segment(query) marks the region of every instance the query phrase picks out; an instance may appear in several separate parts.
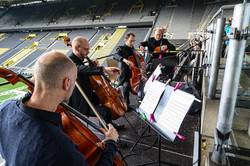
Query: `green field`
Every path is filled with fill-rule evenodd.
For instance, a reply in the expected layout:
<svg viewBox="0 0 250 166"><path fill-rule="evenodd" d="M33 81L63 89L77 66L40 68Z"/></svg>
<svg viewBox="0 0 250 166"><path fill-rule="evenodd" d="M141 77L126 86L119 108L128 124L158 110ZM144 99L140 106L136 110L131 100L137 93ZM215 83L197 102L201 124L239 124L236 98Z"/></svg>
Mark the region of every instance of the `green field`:
<svg viewBox="0 0 250 166"><path fill-rule="evenodd" d="M26 84L19 82L21 83L16 83L15 85L9 84L1 86L0 87L0 104L6 100L9 99L18 99L22 98L25 93L26 91L27 93L27 85L24 85ZM6 82L8 81L2 78L0 78L0 83Z"/></svg>

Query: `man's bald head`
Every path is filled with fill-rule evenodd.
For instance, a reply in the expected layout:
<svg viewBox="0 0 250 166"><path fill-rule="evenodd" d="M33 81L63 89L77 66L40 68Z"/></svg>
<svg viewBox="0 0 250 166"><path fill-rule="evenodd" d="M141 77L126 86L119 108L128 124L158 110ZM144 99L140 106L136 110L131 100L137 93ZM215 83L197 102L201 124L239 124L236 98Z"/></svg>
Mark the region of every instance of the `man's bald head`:
<svg viewBox="0 0 250 166"><path fill-rule="evenodd" d="M75 38L74 38L72 42L72 46L73 52L76 56L83 60L85 58L86 58L89 53L89 45L88 41L84 38L80 36L79 36Z"/></svg>
<svg viewBox="0 0 250 166"><path fill-rule="evenodd" d="M88 41L84 38L80 36L76 37L75 37L72 42L72 46L76 46L79 47L83 44L87 42L88 44Z"/></svg>
<svg viewBox="0 0 250 166"><path fill-rule="evenodd" d="M35 65L34 70L35 83L36 87L41 88L52 89L61 88L63 79L66 77L70 78L76 75L76 71L77 71L75 64L65 55L59 52L50 52L41 56L37 61Z"/></svg>

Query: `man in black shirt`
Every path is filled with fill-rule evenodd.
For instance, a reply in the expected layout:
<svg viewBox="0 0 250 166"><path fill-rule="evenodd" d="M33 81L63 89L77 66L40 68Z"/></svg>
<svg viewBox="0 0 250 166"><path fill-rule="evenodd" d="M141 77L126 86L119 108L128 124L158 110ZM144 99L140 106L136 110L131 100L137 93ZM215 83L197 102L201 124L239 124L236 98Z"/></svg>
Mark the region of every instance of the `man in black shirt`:
<svg viewBox="0 0 250 166"><path fill-rule="evenodd" d="M160 28L155 28L153 32L154 33L154 37L149 37L148 40L141 42L139 47L142 52L144 52L146 46L147 48L148 46L149 55L148 53L146 58L145 56L146 64L146 71L148 72L150 68L150 62L151 64L153 57L152 59L152 55L154 52L156 47L160 47L160 50L163 51L174 51L176 50L175 46L170 43L167 39L163 38L163 30Z"/></svg>
<svg viewBox="0 0 250 166"><path fill-rule="evenodd" d="M129 60L128 59L129 57L134 55L135 54L134 47L135 40L135 36L133 33L129 32L125 35L125 43L123 46L119 46L116 51L116 53L113 58L118 61L118 65L121 70L122 71L120 76L118 77L118 81L119 85L122 85L122 90L123 96L128 106L128 110L132 110L133 108L129 106L130 102L129 97L129 93L131 89L130 81L131 75L132 77L131 70L129 70L129 66L133 67L133 63ZM142 91L143 87L143 85L139 85L139 90L137 94L138 98L138 100L142 100L143 95Z"/></svg>
<svg viewBox="0 0 250 166"><path fill-rule="evenodd" d="M102 75L104 72L113 75L117 73L120 73L120 69L116 67L109 67L95 66L85 65L85 63L83 63L83 60L86 59L89 53L89 44L87 40L82 37L78 36L72 41L72 47L73 51L71 55L69 57L75 64L77 68L78 74L77 81L89 99L91 101L92 101L95 107L104 120L107 124L110 123L118 130L122 129L126 126L113 123L112 122L111 114L111 112L108 108L101 105L100 106L98 101L99 99L96 93L94 93L91 87L89 76L94 75ZM83 114L89 116L96 116L85 99L84 98L78 89L79 88L75 88L69 100L69 105L79 111Z"/></svg>
<svg viewBox="0 0 250 166"><path fill-rule="evenodd" d="M9 100L0 105L0 154L5 160L6 165L14 166L19 165L53 165L67 166L69 165L82 166L89 165L85 162L85 158L77 149L77 145L73 143L71 139L67 137L61 128L62 124L61 114L56 112L59 103L66 101L70 96L74 88L77 75L77 70L73 62L68 57L61 53L57 52L50 52L41 56L36 63L34 69L35 87L32 96L24 98L22 101L14 100ZM112 165L113 159L116 152L116 141L119 135L110 123L108 132L101 128L105 136L105 148L97 165Z"/></svg>

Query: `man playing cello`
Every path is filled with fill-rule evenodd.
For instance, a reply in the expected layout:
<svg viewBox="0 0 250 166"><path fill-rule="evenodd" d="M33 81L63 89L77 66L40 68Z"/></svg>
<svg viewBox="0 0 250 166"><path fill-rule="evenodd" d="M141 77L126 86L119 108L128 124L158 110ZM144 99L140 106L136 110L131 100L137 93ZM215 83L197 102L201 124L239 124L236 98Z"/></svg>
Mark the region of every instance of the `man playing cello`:
<svg viewBox="0 0 250 166"><path fill-rule="evenodd" d="M160 52L165 52L174 51L176 50L175 46L170 43L167 39L163 38L163 30L160 28L156 28L153 30L154 36L155 37L150 37L145 41L141 42L139 47L142 52L144 52L146 46L148 47L149 53L147 57L145 57L146 61L146 71L148 72L150 69L150 62L151 64L153 57L152 59L152 55L157 47L158 48L159 48ZM159 52L158 50L156 51Z"/></svg>
<svg viewBox="0 0 250 166"><path fill-rule="evenodd" d="M128 110L134 109L133 108L129 106L130 102L129 97L129 93L131 90L130 80L132 76L131 71L129 68L129 67L134 68L132 67L137 67L133 62L129 60L129 57L134 56L135 52L134 50L135 36L132 32L128 32L125 36L125 43L123 46L119 46L116 51L116 53L113 58L118 61L118 63L119 67L122 71L121 75L118 77L118 81L119 85L122 85L122 92L123 96L126 101L128 106ZM140 85L137 94L137 99L141 101L143 96L143 85Z"/></svg>
<svg viewBox="0 0 250 166"><path fill-rule="evenodd" d="M117 73L120 73L120 69L116 67L110 67L92 66L88 66L83 63L83 60L86 59L89 53L89 44L87 40L82 37L78 36L78 37L74 38L72 42L72 47L73 51L71 55L69 57L75 64L77 68L78 74L77 81L87 96L93 103L95 107L106 123L112 123L114 127L118 130L120 130L124 128L126 126L113 123L112 122L111 112L110 112L109 108L99 105L99 99L97 95L93 91L91 87L89 76L92 75L101 75L105 72L109 74L113 75ZM89 105L80 92L77 88L75 88L69 100L69 105L79 111L83 114L89 116L96 116L92 109L91 109Z"/></svg>
<svg viewBox="0 0 250 166"><path fill-rule="evenodd" d="M34 69L35 87L32 96L26 97L21 101L17 100L9 100L0 105L0 154L5 160L5 164L10 166L21 165L57 165L64 166L73 165L78 166L89 165L85 162L85 158L77 149L77 145L72 143L72 139L68 138L61 128L62 124L61 114L55 112L59 104L60 103L68 100L75 86L75 82L77 75L77 70L73 62L64 54L57 52L50 52L41 56L36 63ZM118 137L118 133L110 123L108 132L101 128L105 136L105 148L101 156L97 165L112 165L114 156L117 148L116 143Z"/></svg>

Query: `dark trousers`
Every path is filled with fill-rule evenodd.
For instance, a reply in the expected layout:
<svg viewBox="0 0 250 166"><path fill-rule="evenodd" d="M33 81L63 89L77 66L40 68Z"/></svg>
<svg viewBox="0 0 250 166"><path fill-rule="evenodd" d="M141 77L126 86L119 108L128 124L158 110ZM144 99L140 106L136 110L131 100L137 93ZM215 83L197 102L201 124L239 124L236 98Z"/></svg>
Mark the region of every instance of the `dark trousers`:
<svg viewBox="0 0 250 166"><path fill-rule="evenodd" d="M144 86L145 84L143 80L139 86L139 89L137 95L137 99L138 101L142 101L142 100L144 96Z"/></svg>
<svg viewBox="0 0 250 166"><path fill-rule="evenodd" d="M130 83L129 81L124 81L122 85L122 93L123 97L125 100L128 106L129 106L130 103L129 96L131 88ZM139 85L139 89L137 95L137 100L141 100L140 101L142 100L144 96L144 91L143 93L144 87L144 81L141 82L143 83Z"/></svg>
<svg viewBox="0 0 250 166"><path fill-rule="evenodd" d="M109 108L102 106L98 105L94 105L94 106L99 113L100 115L106 123L107 124L111 123L112 122L111 111L110 112ZM96 114L92 111L94 110L90 109L87 114L87 115L96 117Z"/></svg>
<svg viewBox="0 0 250 166"><path fill-rule="evenodd" d="M125 100L128 106L130 104L129 95L130 89L131 89L130 85L129 80L125 80L122 84L122 93L123 97Z"/></svg>

